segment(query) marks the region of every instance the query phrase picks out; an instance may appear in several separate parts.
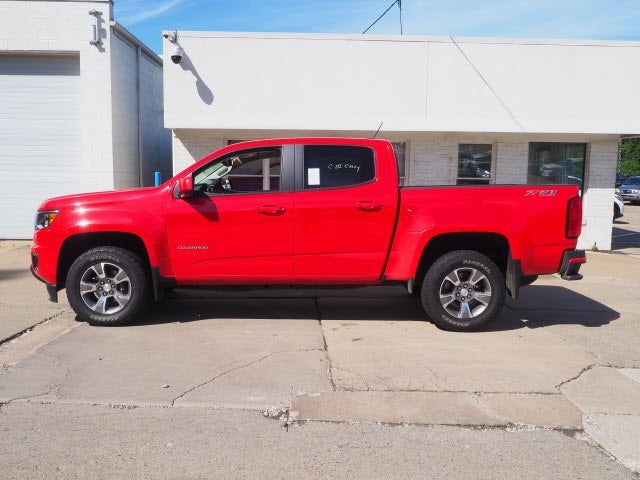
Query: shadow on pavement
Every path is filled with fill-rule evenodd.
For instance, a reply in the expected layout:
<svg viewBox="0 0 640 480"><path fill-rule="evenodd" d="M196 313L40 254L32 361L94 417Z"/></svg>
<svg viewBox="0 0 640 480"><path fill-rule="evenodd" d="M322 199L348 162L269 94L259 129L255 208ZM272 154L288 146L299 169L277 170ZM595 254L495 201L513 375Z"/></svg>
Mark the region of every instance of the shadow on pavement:
<svg viewBox="0 0 640 480"><path fill-rule="evenodd" d="M532 285L522 289L520 298L516 300L508 299L507 304L527 327L534 328L555 325L578 325L586 327L602 327L619 318L621 313L593 299L563 287L543 285Z"/></svg>
<svg viewBox="0 0 640 480"><path fill-rule="evenodd" d="M612 231L612 251L628 248L636 248L640 247L640 232L635 231L619 227L619 225L630 225L627 222L616 220Z"/></svg>
<svg viewBox="0 0 640 480"><path fill-rule="evenodd" d="M393 293L376 297L351 295L334 296L330 293L310 295L293 290L289 295L283 295L280 290L275 296L236 295L229 297L207 298L207 293L199 292L194 295L189 291L176 291L161 303L152 304L131 326L173 323L183 323L209 319L250 319L261 320L280 319L316 321L321 320L370 321L428 321L422 309L419 299L408 294ZM539 285L531 285L521 290L521 297L516 300L507 298L504 310L483 331L496 332L559 325L580 325L586 327L601 327L620 317L618 312L590 298L563 287Z"/></svg>
<svg viewBox="0 0 640 480"><path fill-rule="evenodd" d="M19 269L0 269L0 282L14 279L19 278L28 277L28 271L25 272L25 269L21 268Z"/></svg>

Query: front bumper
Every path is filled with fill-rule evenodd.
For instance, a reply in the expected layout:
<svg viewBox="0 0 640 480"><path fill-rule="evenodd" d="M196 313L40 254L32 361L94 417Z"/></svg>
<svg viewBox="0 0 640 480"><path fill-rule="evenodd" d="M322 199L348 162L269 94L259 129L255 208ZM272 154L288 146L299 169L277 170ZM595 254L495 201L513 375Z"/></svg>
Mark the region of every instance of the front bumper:
<svg viewBox="0 0 640 480"><path fill-rule="evenodd" d="M579 271L582 264L586 263L586 255L584 250L571 250L564 253L561 267L559 273L564 280L579 280L583 278Z"/></svg>
<svg viewBox="0 0 640 480"><path fill-rule="evenodd" d="M51 273L52 266L50 260L51 256L46 249L41 248L35 242L31 250L31 263L30 270L33 276L39 281L45 284L50 301L56 303L58 302L58 293L59 289L56 283L51 282L46 278L55 278L55 273Z"/></svg>
<svg viewBox="0 0 640 480"><path fill-rule="evenodd" d="M32 275L39 281L45 284L48 295L51 302L58 303L58 290L57 285L48 283L36 273L34 266L32 265L30 268Z"/></svg>
<svg viewBox="0 0 640 480"><path fill-rule="evenodd" d="M627 190L621 190L620 196L621 196L624 201L633 201L637 202L640 201L640 191L635 190L631 191Z"/></svg>

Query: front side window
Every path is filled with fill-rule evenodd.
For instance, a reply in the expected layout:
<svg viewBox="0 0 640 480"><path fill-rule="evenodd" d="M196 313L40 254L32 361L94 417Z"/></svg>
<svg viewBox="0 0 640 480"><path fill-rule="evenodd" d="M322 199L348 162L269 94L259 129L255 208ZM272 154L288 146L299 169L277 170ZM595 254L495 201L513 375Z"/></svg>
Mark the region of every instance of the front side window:
<svg viewBox="0 0 640 480"><path fill-rule="evenodd" d="M531 142L529 146L529 150L527 184L532 185L563 184L571 184L583 186L585 158L586 154L586 144L547 142Z"/></svg>
<svg viewBox="0 0 640 480"><path fill-rule="evenodd" d="M249 193L280 190L280 178L282 153L280 148L269 148L265 149L254 149L232 153L216 160L196 171L193 176L194 189L203 193L214 194Z"/></svg>
<svg viewBox="0 0 640 480"><path fill-rule="evenodd" d="M304 189L347 187L366 183L375 179L375 165L373 152L370 148L354 146L308 145L304 147Z"/></svg>
<svg viewBox="0 0 640 480"><path fill-rule="evenodd" d="M492 144L459 144L458 155L458 169L456 183L458 185L474 185L489 184L491 180L492 162Z"/></svg>

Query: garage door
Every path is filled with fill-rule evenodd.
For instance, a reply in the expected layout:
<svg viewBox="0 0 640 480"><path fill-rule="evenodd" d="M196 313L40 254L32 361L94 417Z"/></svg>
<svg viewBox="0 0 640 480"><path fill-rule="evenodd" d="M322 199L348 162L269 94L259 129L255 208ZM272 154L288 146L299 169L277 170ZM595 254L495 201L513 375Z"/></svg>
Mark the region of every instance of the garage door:
<svg viewBox="0 0 640 480"><path fill-rule="evenodd" d="M0 239L27 239L32 237L35 211L43 199L72 192L74 180L82 169L81 150L79 57L60 55L31 55L27 56L9 55L0 55Z"/></svg>

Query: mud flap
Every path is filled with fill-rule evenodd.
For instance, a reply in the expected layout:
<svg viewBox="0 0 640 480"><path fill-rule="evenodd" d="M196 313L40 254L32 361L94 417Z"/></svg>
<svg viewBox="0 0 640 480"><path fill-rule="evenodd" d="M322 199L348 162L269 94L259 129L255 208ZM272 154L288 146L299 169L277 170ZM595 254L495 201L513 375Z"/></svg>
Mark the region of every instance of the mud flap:
<svg viewBox="0 0 640 480"><path fill-rule="evenodd" d="M512 298L517 298L519 294L520 282L520 278L522 274L520 266L520 261L512 259L511 251L509 251L505 282L507 290Z"/></svg>

